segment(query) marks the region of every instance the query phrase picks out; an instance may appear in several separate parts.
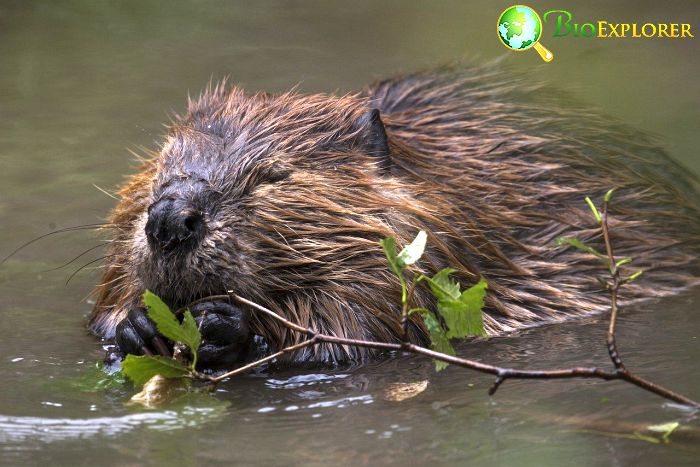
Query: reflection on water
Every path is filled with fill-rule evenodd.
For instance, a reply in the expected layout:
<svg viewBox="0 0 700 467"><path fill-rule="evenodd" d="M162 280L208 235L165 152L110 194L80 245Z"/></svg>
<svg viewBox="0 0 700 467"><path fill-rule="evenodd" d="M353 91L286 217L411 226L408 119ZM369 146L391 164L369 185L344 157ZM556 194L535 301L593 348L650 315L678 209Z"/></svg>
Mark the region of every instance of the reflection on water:
<svg viewBox="0 0 700 467"><path fill-rule="evenodd" d="M97 389L74 383L92 370L103 349L84 329L84 317L91 305L84 300L97 278L91 264L65 286L72 272L103 255L98 237L88 230L49 236L0 266L0 464L103 465L141 464L146 457L156 464L189 465L206 463L397 464L562 465L692 465L698 459L697 415L624 384L595 381L508 381L493 399L485 394L492 378L455 368L436 374L430 361L416 357L396 358L357 368L321 372L297 371L243 376L220 386L216 394L150 411L124 404L132 392L128 385L106 383ZM252 90L280 91L298 84L303 91L346 92L379 77L463 58L490 59L504 54L492 28L503 6L487 2L225 2L213 0L194 2L92 2L2 2L0 11L0 258L27 240L54 229L100 222L115 201L92 185L111 190L133 167L126 148L153 147L170 110L181 111L187 91L195 93L211 78L226 76ZM671 154L695 171L700 170L696 136L700 97L694 77L700 73L697 41L592 41L550 39L547 44L558 58L546 65L535 55L512 56L516 63L553 82L577 89L583 98L634 125L657 133ZM681 392L700 398L697 292L623 313L620 323L620 347L631 369ZM487 361L522 367L560 367L578 364L606 364L604 320L591 320L530 330L519 335L462 345L461 353ZM676 3L596 1L576 6L576 17L700 23L696 7ZM669 446L599 434L676 421L688 430ZM389 388L428 380L426 390L400 402L387 397ZM61 270L52 271L92 247L98 247ZM542 1L541 10L562 6Z"/></svg>
<svg viewBox="0 0 700 467"><path fill-rule="evenodd" d="M45 443L78 438L89 438L95 436L116 436L140 427L163 431L191 427L198 427L205 423L216 413L216 409L205 407L188 407L180 412L171 411L138 413L117 417L105 417L82 419L43 418L37 417L16 417L0 416L0 443L16 443L31 440Z"/></svg>

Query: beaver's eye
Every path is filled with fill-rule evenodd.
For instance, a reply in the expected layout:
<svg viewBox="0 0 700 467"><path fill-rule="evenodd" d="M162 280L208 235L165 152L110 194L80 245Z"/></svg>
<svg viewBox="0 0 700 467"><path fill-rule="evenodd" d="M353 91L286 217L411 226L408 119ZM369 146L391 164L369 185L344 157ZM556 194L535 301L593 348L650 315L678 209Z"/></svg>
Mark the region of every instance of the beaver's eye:
<svg viewBox="0 0 700 467"><path fill-rule="evenodd" d="M271 168L266 170L262 173L260 178L259 183L273 183L281 181L289 177L290 173L289 169L277 168Z"/></svg>

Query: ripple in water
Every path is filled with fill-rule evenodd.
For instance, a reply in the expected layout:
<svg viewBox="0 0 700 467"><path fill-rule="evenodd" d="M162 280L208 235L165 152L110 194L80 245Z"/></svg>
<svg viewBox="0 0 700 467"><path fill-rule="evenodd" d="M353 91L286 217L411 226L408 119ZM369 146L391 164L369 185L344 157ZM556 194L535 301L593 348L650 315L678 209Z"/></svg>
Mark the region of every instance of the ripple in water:
<svg viewBox="0 0 700 467"><path fill-rule="evenodd" d="M223 407L195 407L187 406L179 410L170 410L158 412L146 412L114 417L80 418L50 418L0 415L0 444L11 444L32 440L44 442L53 442L98 436L113 436L123 434L142 427L159 431L168 431L201 426L205 424L221 418L226 412Z"/></svg>

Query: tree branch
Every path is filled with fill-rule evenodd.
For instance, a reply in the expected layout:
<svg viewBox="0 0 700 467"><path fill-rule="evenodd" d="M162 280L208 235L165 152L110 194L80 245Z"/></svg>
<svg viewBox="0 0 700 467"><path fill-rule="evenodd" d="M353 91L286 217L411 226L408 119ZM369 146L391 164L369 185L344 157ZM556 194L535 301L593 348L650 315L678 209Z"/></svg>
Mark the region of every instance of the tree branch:
<svg viewBox="0 0 700 467"><path fill-rule="evenodd" d="M304 328L295 324L294 329L311 336L308 340L285 348L271 355L253 362L241 367L217 376L198 374L197 377L203 380L218 383L225 379L247 371L286 354L292 353L300 349L323 342L335 344L394 351L404 351L410 353L422 355L461 367L497 376L495 383L489 391L490 396L494 394L500 385L507 379L549 379L592 378L606 380L623 380L651 392L678 403L696 407L700 407L700 403L655 384L631 373L624 368L620 369L606 370L595 367L576 367L561 369L535 370L526 370L496 366L472 360L445 354L414 344L406 342L400 343L369 341L345 338L318 333L309 328ZM289 322L276 313L256 303L254 308L263 312L284 324ZM241 303L248 304L252 302L233 293L227 296Z"/></svg>

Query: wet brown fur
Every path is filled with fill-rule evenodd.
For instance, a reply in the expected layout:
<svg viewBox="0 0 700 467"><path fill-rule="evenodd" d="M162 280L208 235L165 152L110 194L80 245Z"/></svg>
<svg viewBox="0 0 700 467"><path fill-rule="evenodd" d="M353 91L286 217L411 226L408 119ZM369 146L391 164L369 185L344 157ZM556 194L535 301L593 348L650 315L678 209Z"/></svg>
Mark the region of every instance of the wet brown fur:
<svg viewBox="0 0 700 467"><path fill-rule="evenodd" d="M483 276L490 282L485 322L490 335L547 322L557 322L606 310L608 299L595 278L604 274L600 261L570 247L553 245L558 236L576 237L602 250L601 237L584 201L586 194L598 200L610 187L617 187L610 224L617 255L634 257L634 268L646 270L641 280L623 288L622 299L627 302L670 295L696 284L700 243L700 211L695 178L673 161L646 136L538 85L506 74L498 66L475 69L449 68L382 81L353 96L245 94L241 89L215 85L189 104L187 114L171 126L162 149L118 192L121 200L109 219L117 228L91 320L91 329L108 338L129 308L138 304L144 288L149 288L176 307L198 297L230 290L266 306L304 326L343 337L396 341L400 332L399 285L386 266L378 241L392 234L404 245L422 228L429 232L429 249L416 269L431 273L447 266L456 268L465 287ZM204 244L193 253L167 262L150 254L143 231L148 207L173 178L187 179L197 173L222 200L206 220L211 228ZM370 108L379 108L388 136L391 156L389 166L365 147L366 130L357 123ZM294 356L299 360L363 360L368 350L321 345ZM297 342L303 337L253 313L255 330L277 347ZM415 306L433 307L428 290L418 289ZM420 342L425 338L421 322L412 323L411 339Z"/></svg>

